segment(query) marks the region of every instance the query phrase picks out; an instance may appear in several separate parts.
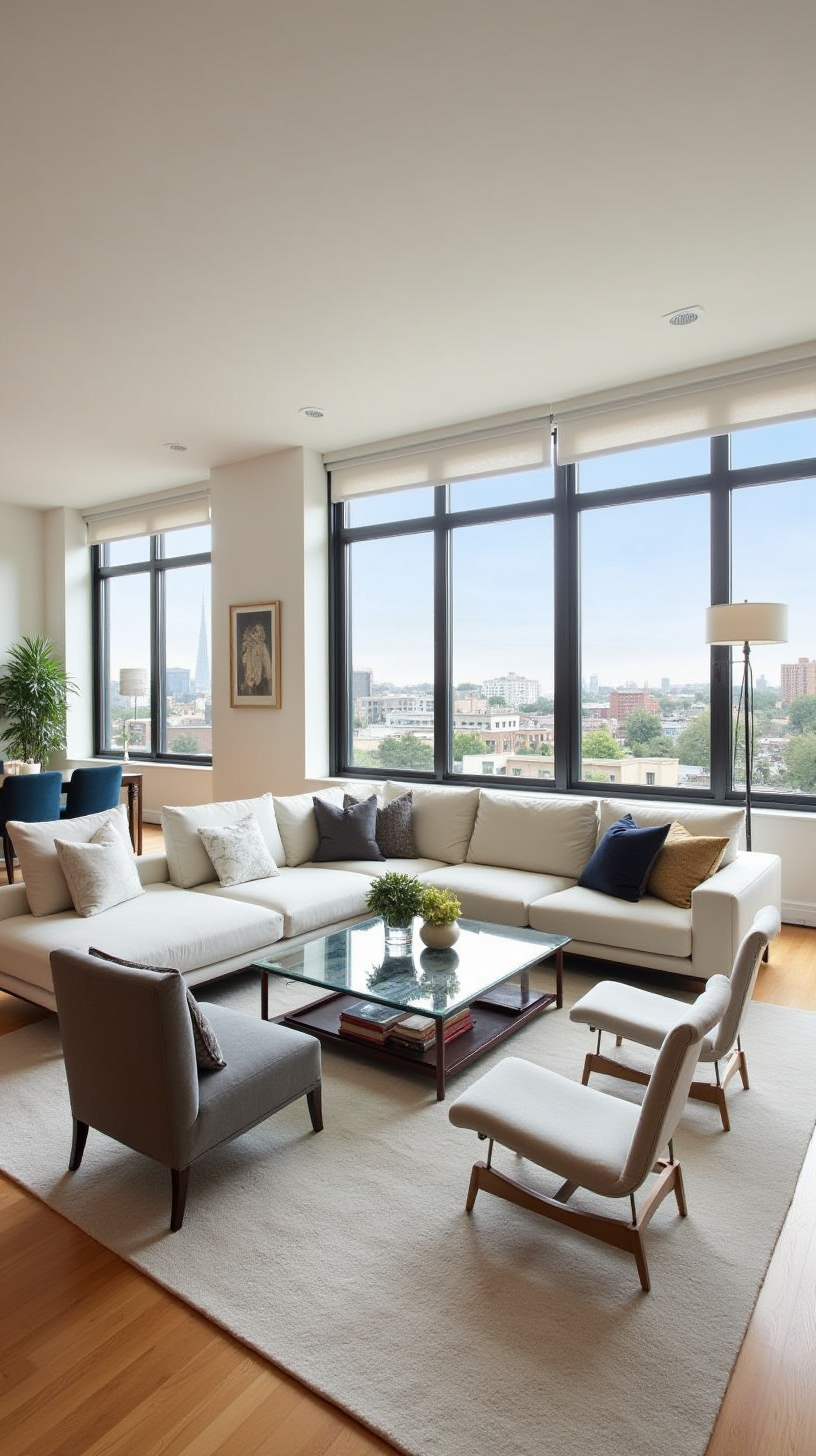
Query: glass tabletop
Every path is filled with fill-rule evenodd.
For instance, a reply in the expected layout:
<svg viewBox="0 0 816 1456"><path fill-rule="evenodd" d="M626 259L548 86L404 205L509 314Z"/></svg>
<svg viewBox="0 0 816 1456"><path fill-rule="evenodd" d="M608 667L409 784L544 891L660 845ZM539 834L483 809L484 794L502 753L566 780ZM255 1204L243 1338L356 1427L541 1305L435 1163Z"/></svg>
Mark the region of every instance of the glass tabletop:
<svg viewBox="0 0 816 1456"><path fill-rule="evenodd" d="M254 966L292 979L441 1019L569 944L569 937L467 919L459 919L460 936L452 950L433 950L425 948L418 936L419 920L414 920L411 953L398 956L386 955L383 921L376 917L253 962Z"/></svg>

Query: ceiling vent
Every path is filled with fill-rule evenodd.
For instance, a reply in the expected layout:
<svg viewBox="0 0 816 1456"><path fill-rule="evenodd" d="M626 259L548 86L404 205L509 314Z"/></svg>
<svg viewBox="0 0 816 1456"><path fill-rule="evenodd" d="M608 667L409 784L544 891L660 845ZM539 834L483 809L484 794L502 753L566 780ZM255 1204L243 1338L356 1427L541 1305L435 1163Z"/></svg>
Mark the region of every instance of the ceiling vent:
<svg viewBox="0 0 816 1456"><path fill-rule="evenodd" d="M673 311L663 316L664 320L671 326L681 327L695 323L703 316L704 312L703 308L699 306L689 306L684 308Z"/></svg>
<svg viewBox="0 0 816 1456"><path fill-rule="evenodd" d="M304 406L299 409L299 413L310 419L321 419L324 415L324 411L321 407L315 406Z"/></svg>

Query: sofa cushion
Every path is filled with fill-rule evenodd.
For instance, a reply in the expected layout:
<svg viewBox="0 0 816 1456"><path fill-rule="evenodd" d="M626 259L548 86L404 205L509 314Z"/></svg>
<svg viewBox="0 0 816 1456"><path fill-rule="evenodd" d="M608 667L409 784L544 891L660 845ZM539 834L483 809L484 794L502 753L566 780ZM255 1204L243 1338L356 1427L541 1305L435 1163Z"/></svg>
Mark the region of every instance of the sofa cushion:
<svg viewBox="0 0 816 1456"><path fill-rule="evenodd" d="M55 840L89 843L96 832L105 825L112 825L120 835L125 846L132 853L125 805L119 805L108 810L76 818L34 823L10 822L11 834L25 885L29 908L34 916L43 916L74 909L71 894L60 864L55 847Z"/></svg>
<svg viewBox="0 0 816 1456"><path fill-rule="evenodd" d="M468 862L507 867L576 879L589 859L595 846L597 826L597 805L596 800L561 796L522 794L482 789L472 837L467 853Z"/></svg>
<svg viewBox="0 0 816 1456"><path fill-rule="evenodd" d="M92 936L94 945L116 956L126 952L130 958L160 967L172 964L183 973L245 956L247 964L264 949L276 943L283 935L283 917L271 910L233 900L206 899L165 883L147 885L145 895L106 910L89 922L71 910L45 917L22 915L0 921L0 958L5 965L13 964L19 979L52 992L49 953L56 948L87 950Z"/></svg>
<svg viewBox="0 0 816 1456"><path fill-rule="evenodd" d="M188 987L185 987L187 1005L191 1022L197 1066L202 1069L211 1070L221 1070L227 1065L211 1023ZM168 974L180 977L180 973L176 967L155 967L109 954L95 947L89 947L89 954L101 960L127 968L152 971L162 974Z"/></svg>
<svg viewBox="0 0 816 1456"><path fill-rule="evenodd" d="M207 854L215 869L220 885L234 885L257 879L276 875L278 870L274 860L268 850L255 814L251 813L234 823L216 827L199 826L198 832Z"/></svg>
<svg viewBox="0 0 816 1456"><path fill-rule="evenodd" d="M568 936L574 940L626 951L630 950L652 955L689 959L692 947L692 911L678 908L648 895L634 904L576 886L532 903L528 921L534 929Z"/></svg>
<svg viewBox="0 0 816 1456"><path fill-rule="evenodd" d="M193 888L199 884L216 880L216 871L197 832L200 827L213 828L235 823L251 813L255 815L265 844L276 866L285 862L285 851L277 827L271 793L259 797L190 806L166 806L160 811L170 878L173 884L183 888Z"/></svg>
<svg viewBox="0 0 816 1456"><path fill-rule="evenodd" d="M654 863L648 880L647 893L682 908L691 908L691 893L718 868L728 844L727 837L692 835L679 823L673 822L667 838Z"/></svg>
<svg viewBox="0 0 816 1456"><path fill-rule="evenodd" d="M423 877L430 871L444 866L440 860L414 858L410 860L399 858L387 858L378 861L346 860L327 863L321 867L337 870L354 872L368 877L369 881L387 872L394 872Z"/></svg>
<svg viewBox="0 0 816 1456"><path fill-rule="evenodd" d="M319 842L319 833L314 810L314 796L311 792L274 798L275 817L285 853L285 861L277 861L279 865L283 863L290 867L296 867L314 858ZM333 787L320 791L317 796L323 801L342 807L343 789Z"/></svg>
<svg viewBox="0 0 816 1456"><path fill-rule="evenodd" d="M417 857L435 859L448 863L459 863L465 860L479 802L479 789L451 788L434 785L412 785L412 825ZM406 794L406 785L388 781L385 790L385 803Z"/></svg>
<svg viewBox="0 0 816 1456"><path fill-rule="evenodd" d="M423 876L423 883L451 890L461 902L463 916L501 924L528 927L530 905L542 897L568 887L575 882L568 878L534 874L526 871L476 864L467 863L439 868Z"/></svg>
<svg viewBox="0 0 816 1456"><path fill-rule="evenodd" d="M300 867L283 869L274 879L256 881L227 889L212 884L196 887L199 898L231 898L242 903L267 908L282 916L285 937L289 938L321 929L338 921L347 920L366 913L366 898L371 882L369 877L339 869Z"/></svg>
<svg viewBox="0 0 816 1456"><path fill-rule="evenodd" d="M608 827L626 812L630 812L641 827L649 827L670 822L680 822L690 833L706 836L728 837L729 843L720 865L730 864L736 857L738 851L744 847L744 810L740 808L731 809L712 805L688 805L625 801L616 799L607 799L600 802L599 840Z"/></svg>
<svg viewBox="0 0 816 1456"><path fill-rule="evenodd" d="M60 866L67 882L74 908L83 917L94 916L118 904L145 894L136 866L130 844L125 844L113 824L105 824L98 829L89 843L55 840L55 846Z"/></svg>
<svg viewBox="0 0 816 1456"><path fill-rule="evenodd" d="M380 860L384 858L377 843L375 832L378 812L376 797L372 795L364 800L356 800L345 794L342 806L328 803L316 795L313 799L313 807L318 829L319 841L313 859L315 863L350 859L359 860Z"/></svg>
<svg viewBox="0 0 816 1456"><path fill-rule="evenodd" d="M652 867L669 831L670 824L645 828L638 826L629 813L609 827L578 879L579 886L631 902L639 900L643 893Z"/></svg>

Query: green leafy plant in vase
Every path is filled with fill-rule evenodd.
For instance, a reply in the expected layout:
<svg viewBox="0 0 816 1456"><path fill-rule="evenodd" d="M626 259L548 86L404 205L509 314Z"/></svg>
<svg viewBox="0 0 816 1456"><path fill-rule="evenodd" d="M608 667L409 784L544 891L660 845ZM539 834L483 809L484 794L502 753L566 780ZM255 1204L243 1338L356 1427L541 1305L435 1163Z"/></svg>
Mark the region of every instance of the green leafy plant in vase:
<svg viewBox="0 0 816 1456"><path fill-rule="evenodd" d="M405 954L411 942L412 923L414 916L421 913L423 887L416 877L397 872L389 871L372 881L366 901L367 908L382 918L385 928L386 953Z"/></svg>
<svg viewBox="0 0 816 1456"><path fill-rule="evenodd" d="M421 940L431 949L448 949L454 945L459 935L458 917L461 913L461 903L451 890L429 885L422 887L420 913L424 922L419 931Z"/></svg>
<svg viewBox="0 0 816 1456"><path fill-rule="evenodd" d="M32 637L25 636L8 651L6 664L0 674L0 718L4 720L3 739L8 757L21 760L28 772L47 764L51 754L66 748L67 694L78 691L77 686L67 674L50 641L36 634Z"/></svg>

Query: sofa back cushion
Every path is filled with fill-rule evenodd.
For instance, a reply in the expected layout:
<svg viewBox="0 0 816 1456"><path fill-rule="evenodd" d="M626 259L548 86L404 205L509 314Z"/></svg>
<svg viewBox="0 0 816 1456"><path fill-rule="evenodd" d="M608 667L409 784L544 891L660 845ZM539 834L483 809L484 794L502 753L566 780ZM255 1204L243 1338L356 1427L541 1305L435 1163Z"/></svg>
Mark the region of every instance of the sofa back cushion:
<svg viewBox="0 0 816 1456"><path fill-rule="evenodd" d="M170 880L176 886L187 889L217 880L217 873L198 832L199 828L215 828L236 823L252 813L256 818L265 844L277 867L285 862L285 850L277 827L272 795L267 793L260 797L191 806L166 806L160 811Z"/></svg>
<svg viewBox="0 0 816 1456"><path fill-rule="evenodd" d="M577 879L592 853L596 844L598 808L595 799L537 794L522 794L482 789L473 833L467 855L467 861Z"/></svg>
<svg viewBox="0 0 816 1456"><path fill-rule="evenodd" d="M89 843L103 826L112 824L128 850L132 853L125 805L90 815L56 821L28 823L11 821L11 831L14 849L19 861L30 912L36 916L49 915L74 908L70 890L60 865L55 845L55 840Z"/></svg>
<svg viewBox="0 0 816 1456"><path fill-rule="evenodd" d="M292 868L313 859L317 851L320 837L314 809L314 798L318 796L323 801L342 808L343 802L343 790L339 786L321 790L317 796L310 792L301 794L274 798L275 815L280 836L285 852L285 863Z"/></svg>
<svg viewBox="0 0 816 1456"><path fill-rule="evenodd" d="M605 799L600 804L599 840L610 826L628 812L640 827L652 827L657 825L679 823L691 834L729 838L729 842L720 862L720 867L734 861L738 850L744 848L744 811L740 808L700 805L662 804Z"/></svg>
<svg viewBox="0 0 816 1456"><path fill-rule="evenodd" d="M465 859L476 816L480 792L478 788L452 788L435 785L411 784L412 796L412 826L417 858L435 859L447 863L462 863ZM388 781L385 790L385 802L405 795L408 785Z"/></svg>

